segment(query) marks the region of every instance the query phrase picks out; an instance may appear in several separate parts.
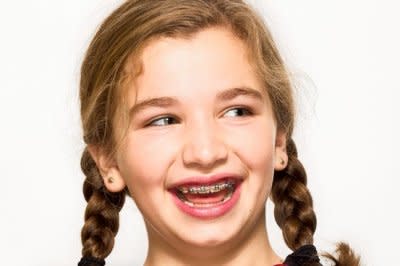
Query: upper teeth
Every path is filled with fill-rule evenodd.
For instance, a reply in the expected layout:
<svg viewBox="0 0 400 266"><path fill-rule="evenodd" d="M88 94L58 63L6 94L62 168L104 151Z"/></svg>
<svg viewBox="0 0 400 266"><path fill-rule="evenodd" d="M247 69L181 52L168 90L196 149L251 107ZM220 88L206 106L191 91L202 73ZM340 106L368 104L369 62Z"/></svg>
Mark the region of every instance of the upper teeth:
<svg viewBox="0 0 400 266"><path fill-rule="evenodd" d="M230 181L226 182L213 185L203 185L199 186L183 187L179 187L178 189L181 193L186 194L186 193L197 194L202 194L215 193L223 190L229 188L233 188L234 182Z"/></svg>

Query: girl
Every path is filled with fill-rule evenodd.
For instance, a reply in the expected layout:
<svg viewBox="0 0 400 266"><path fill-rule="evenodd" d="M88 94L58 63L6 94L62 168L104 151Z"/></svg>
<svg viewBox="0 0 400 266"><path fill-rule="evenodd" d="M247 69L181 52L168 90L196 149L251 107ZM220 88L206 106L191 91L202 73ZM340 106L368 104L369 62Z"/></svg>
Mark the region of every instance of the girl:
<svg viewBox="0 0 400 266"><path fill-rule="evenodd" d="M143 265L321 265L313 242L316 220L311 196L306 185L306 174L298 158L292 135L294 124L294 106L291 87L287 72L270 34L260 18L247 4L239 0L131 0L126 2L105 20L92 41L82 65L80 90L81 112L86 147L82 156L81 165L86 178L83 189L87 205L82 233L83 257L79 265L105 265L104 259L111 253L119 222L118 216L127 194L133 199L143 215L149 239L149 250ZM294 252L283 260L271 249L265 220L265 203L269 196L275 205L275 218L282 231L285 242ZM337 265L359 265L359 260L346 244L340 243L337 248L338 258L325 254Z"/></svg>

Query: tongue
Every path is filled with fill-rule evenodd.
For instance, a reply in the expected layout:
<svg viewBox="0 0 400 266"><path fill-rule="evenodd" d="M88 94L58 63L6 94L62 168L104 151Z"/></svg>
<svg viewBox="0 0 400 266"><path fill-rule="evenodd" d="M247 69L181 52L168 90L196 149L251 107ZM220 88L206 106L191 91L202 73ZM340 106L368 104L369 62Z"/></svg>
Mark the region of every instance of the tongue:
<svg viewBox="0 0 400 266"><path fill-rule="evenodd" d="M206 194L193 194L189 193L185 194L185 198L189 201L196 204L207 204L218 203L222 201L228 192L226 189L219 192Z"/></svg>

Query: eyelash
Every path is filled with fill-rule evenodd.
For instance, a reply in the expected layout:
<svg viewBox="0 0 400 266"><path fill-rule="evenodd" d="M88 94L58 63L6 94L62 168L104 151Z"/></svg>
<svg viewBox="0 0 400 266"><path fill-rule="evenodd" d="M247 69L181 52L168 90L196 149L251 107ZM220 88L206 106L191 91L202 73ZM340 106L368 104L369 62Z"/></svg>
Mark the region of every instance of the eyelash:
<svg viewBox="0 0 400 266"><path fill-rule="evenodd" d="M166 126L164 125L156 125L155 123L158 121L163 121L171 119L175 120L174 121L173 125L174 124L179 122L178 121L175 117L171 116L162 116L164 117L160 117L153 120L148 123L145 127L149 127L156 126L154 127L161 126ZM168 125L170 125L169 123Z"/></svg>
<svg viewBox="0 0 400 266"><path fill-rule="evenodd" d="M244 107L233 107L235 108L231 108L226 111L225 114L233 110L237 110L244 111L245 114L243 115L239 115L242 116L250 116L254 114L252 110L250 109L252 108Z"/></svg>
<svg viewBox="0 0 400 266"><path fill-rule="evenodd" d="M170 116L166 115L152 120L148 123L147 123L145 127L150 127L165 126L175 124L179 122L174 116ZM235 107L227 110L224 114L225 114L234 110L237 110L244 111L244 114L240 115L241 116L250 116L254 114L251 108L245 107ZM159 121L163 121L170 120L171 118L174 122L170 124L165 125L156 125L155 123Z"/></svg>

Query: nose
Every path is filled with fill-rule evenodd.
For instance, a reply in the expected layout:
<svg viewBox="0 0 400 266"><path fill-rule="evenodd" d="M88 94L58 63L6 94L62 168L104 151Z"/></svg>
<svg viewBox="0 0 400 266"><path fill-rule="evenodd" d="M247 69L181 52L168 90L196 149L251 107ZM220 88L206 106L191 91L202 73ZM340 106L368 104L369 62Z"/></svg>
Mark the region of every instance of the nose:
<svg viewBox="0 0 400 266"><path fill-rule="evenodd" d="M186 167L194 167L206 169L210 169L226 161L228 154L228 150L220 131L218 129L216 124L210 121L202 121L198 120L188 125L185 134L185 140L182 154L183 162Z"/></svg>

